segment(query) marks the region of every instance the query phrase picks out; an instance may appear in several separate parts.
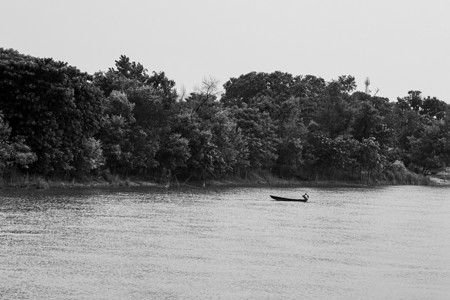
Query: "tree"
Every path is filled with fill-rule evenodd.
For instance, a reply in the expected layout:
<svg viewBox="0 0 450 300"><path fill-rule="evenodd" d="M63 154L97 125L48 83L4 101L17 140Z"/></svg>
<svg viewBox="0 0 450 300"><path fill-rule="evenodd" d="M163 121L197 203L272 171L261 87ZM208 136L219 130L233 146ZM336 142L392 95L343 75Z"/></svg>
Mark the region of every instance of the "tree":
<svg viewBox="0 0 450 300"><path fill-rule="evenodd" d="M446 103L435 98L428 97L423 99L420 91L410 91L406 97L398 98L393 110L394 114L393 122L397 139L397 145L404 161L407 167L411 162L424 168L421 172L426 173L431 169L435 169L443 166L444 158L446 156L441 153L432 158L437 151L442 153L440 143L445 143L445 134L442 134L440 128L445 128L447 113L446 113L448 105ZM422 150L428 152L420 153Z"/></svg>
<svg viewBox="0 0 450 300"><path fill-rule="evenodd" d="M121 55L118 60L115 61L115 63L117 71L114 71L124 77L131 79L134 79L142 83L144 83L149 80L149 77L147 73L147 69L144 68L140 63L132 62L131 63L130 58L124 55Z"/></svg>
<svg viewBox="0 0 450 300"><path fill-rule="evenodd" d="M165 177L164 180L170 180L172 176L177 176L181 171L182 173L182 168L186 168L187 162L191 156L191 152L189 146L189 141L187 138L183 137L181 133L173 133L165 135L161 142L161 146L155 156L161 168L161 177Z"/></svg>
<svg viewBox="0 0 450 300"><path fill-rule="evenodd" d="M337 80L333 81L332 82L332 83L336 83L340 88L341 91L346 93L350 93L356 89L356 82L354 77L350 75L340 75Z"/></svg>
<svg viewBox="0 0 450 300"><path fill-rule="evenodd" d="M326 86L326 81L322 78L311 75L307 75L305 76L298 76L294 78L294 85L292 88L292 95L296 97L312 99L317 98L324 93Z"/></svg>
<svg viewBox="0 0 450 300"><path fill-rule="evenodd" d="M450 151L449 143L450 137L450 133L445 128L444 122L440 122L430 126L426 126L420 137L409 136L409 140L411 147L409 157L410 161L415 165L421 168L423 175L429 175L433 171L442 170L446 165Z"/></svg>
<svg viewBox="0 0 450 300"><path fill-rule="evenodd" d="M401 98L397 98L397 102L394 104L391 125L395 130L395 146L401 154L400 160L401 159L407 167L409 163L408 152L411 148L410 137L419 137L424 129L424 124L419 111L420 107L417 105L423 101L417 98L420 92L414 92L410 91L408 96Z"/></svg>
<svg viewBox="0 0 450 300"><path fill-rule="evenodd" d="M302 154L308 131L304 123L304 118L302 102L299 98L290 97L289 99L281 104L279 108L278 129L277 133L281 140L278 150L278 157L275 168L276 172L279 176L288 176L299 175L299 170L303 163L303 159Z"/></svg>
<svg viewBox="0 0 450 300"><path fill-rule="evenodd" d="M131 160L133 156L131 152L132 147L130 139L133 125L136 121L133 112L135 105L129 101L125 93L117 91L113 91L105 101L104 108L104 113L102 125L97 136L101 142L102 147L107 166L112 171L116 173L124 173L130 170L132 165Z"/></svg>
<svg viewBox="0 0 450 300"><path fill-rule="evenodd" d="M173 132L179 135L188 141L189 149L189 156L186 162L187 170L190 176L205 181L209 174L213 173L214 169L214 157L216 157L217 151L217 146L212 141L212 135L211 131L207 126L203 126L198 116L188 113L184 113L175 118L172 126Z"/></svg>
<svg viewBox="0 0 450 300"><path fill-rule="evenodd" d="M435 97L428 97L422 101L421 112L422 115L426 115L427 116L431 119L439 120L443 120L445 118L447 105L445 102L440 100Z"/></svg>
<svg viewBox="0 0 450 300"><path fill-rule="evenodd" d="M291 87L293 87L296 80L291 74L277 71L272 73L254 72L249 73L236 78L232 78L224 84L225 93L221 100L226 106L231 107L235 105L240 106L244 103L252 107L255 102L251 101L257 99L261 96L268 96L274 99L288 99L291 94Z"/></svg>
<svg viewBox="0 0 450 300"><path fill-rule="evenodd" d="M162 97L164 101L162 101L167 108L174 104L177 98L177 95L175 87L175 81L168 79L164 72L157 72L153 71L151 76L147 74L147 69L145 69L143 65L130 60L130 58L122 54L115 62L116 69L111 68L106 72L98 72L94 74L94 83L103 91L105 96L108 96L114 90L125 92L131 89L137 89L143 87L151 87Z"/></svg>
<svg viewBox="0 0 450 300"><path fill-rule="evenodd" d="M39 58L23 55L13 50L5 50L0 48L0 93L2 97L0 108L3 112L5 119L11 127L11 138L23 137L25 142L37 156L37 160L31 167L32 171L46 175L72 175L77 172L75 162L83 158L83 141L92 138L97 132L101 123L103 103L104 99L100 91L91 83L92 77L63 62L56 62L48 58Z"/></svg>
<svg viewBox="0 0 450 300"><path fill-rule="evenodd" d="M94 75L94 81L108 97L109 102L107 106L107 113L101 135L107 159L107 165L114 172L125 174L137 174L143 176L158 176L180 165L186 154L184 152L185 140L172 131L171 126L172 119L180 112L180 105L176 102L177 98L174 81L167 78L164 72L153 72L149 75L143 65L132 61L126 56L122 55L115 63L115 68L111 68L105 73L101 72ZM110 106L115 106L112 111Z"/></svg>
<svg viewBox="0 0 450 300"><path fill-rule="evenodd" d="M81 146L82 150L75 163L76 170L80 174L88 174L94 170L99 170L105 163L105 159L103 155L103 152L100 141L92 137L90 138L86 138L82 140L82 144Z"/></svg>
<svg viewBox="0 0 450 300"><path fill-rule="evenodd" d="M216 147L216 153L214 159L214 175L218 178L230 173L239 174L239 171L249 167L248 154L248 146L242 133L242 129L238 128L236 120L231 116L231 110L224 109L214 114L210 120L209 124L212 135L212 142Z"/></svg>
<svg viewBox="0 0 450 300"><path fill-rule="evenodd" d="M384 156L380 152L380 147L377 141L372 137L368 138L364 138L360 143L357 155L357 161L361 167L361 171L366 169L368 176L368 182L370 179L371 173L382 170L385 164L384 160ZM361 173L361 181L362 179L362 171Z"/></svg>
<svg viewBox="0 0 450 300"><path fill-rule="evenodd" d="M349 135L339 136L335 138L330 138L326 136L319 130L318 131L313 125L308 135L307 144L306 142L305 151L303 155L305 159L305 165L313 172L316 179L321 175L323 175L334 180L338 171L348 172L354 168L357 159L355 158L359 143Z"/></svg>
<svg viewBox="0 0 450 300"><path fill-rule="evenodd" d="M347 134L350 129L354 116L354 110L352 106L352 99L348 93L354 88L354 78L350 76L340 76L339 80L328 83L322 95L317 99L318 103L317 110L315 113L314 119L320 126L323 132L327 134L329 137L334 138L340 135Z"/></svg>
<svg viewBox="0 0 450 300"><path fill-rule="evenodd" d="M245 141L248 146L248 153L249 167L252 169L263 169L270 170L274 165L277 158L277 148L280 141L276 134L276 127L268 113L261 112L257 109L248 107L239 108L235 107L232 111L236 119L237 125L242 131Z"/></svg>
<svg viewBox="0 0 450 300"><path fill-rule="evenodd" d="M27 169L29 165L37 160L36 154L32 152L29 146L25 144L23 137L17 137L11 141L10 134L11 136L11 129L6 121L5 123L3 117L4 115L0 114L0 176L4 176L6 172L10 171L11 169L18 168Z"/></svg>
<svg viewBox="0 0 450 300"><path fill-rule="evenodd" d="M219 81L210 75L208 78L203 78L201 86L196 88L196 94L191 94L190 101L190 102L194 102L192 100L196 95L199 99L200 98L194 110L192 111L195 113L200 109L203 104L209 101L214 101L220 93L218 89L218 85Z"/></svg>

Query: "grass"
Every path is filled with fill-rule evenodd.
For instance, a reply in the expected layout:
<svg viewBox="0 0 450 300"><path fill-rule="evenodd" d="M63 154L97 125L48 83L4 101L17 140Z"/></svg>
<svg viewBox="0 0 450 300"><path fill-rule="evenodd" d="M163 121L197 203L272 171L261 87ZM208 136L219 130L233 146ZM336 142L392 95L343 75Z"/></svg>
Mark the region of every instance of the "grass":
<svg viewBox="0 0 450 300"><path fill-rule="evenodd" d="M304 181L296 179L286 179L280 178L267 171L259 171L249 172L245 178L237 176L230 176L215 180L211 179L206 181L206 186L262 186L266 185L271 186L304 186L357 185L426 185L443 184L429 177L414 173L403 167L396 166L381 173L371 175L368 181L366 176L363 181L355 180L326 180ZM150 186L161 187L164 185L153 182L140 179L132 179L128 177L122 177L116 174L105 173L98 177L92 177L68 181L58 179L54 180L47 179L41 176L30 176L27 174L21 174L15 173L10 179L0 178L0 188L5 187L39 189L57 188L90 187L119 187ZM180 184L199 188L203 186L203 182L197 181L188 181Z"/></svg>

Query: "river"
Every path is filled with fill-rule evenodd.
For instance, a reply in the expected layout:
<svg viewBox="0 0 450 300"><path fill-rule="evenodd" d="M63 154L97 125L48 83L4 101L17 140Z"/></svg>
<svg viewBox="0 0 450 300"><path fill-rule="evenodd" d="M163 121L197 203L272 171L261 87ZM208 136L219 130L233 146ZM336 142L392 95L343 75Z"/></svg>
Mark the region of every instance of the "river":
<svg viewBox="0 0 450 300"><path fill-rule="evenodd" d="M257 188L171 189L167 190L154 188L100 189L0 190L0 299L314 299L450 299L450 187L391 186L387 187ZM306 191L311 195L308 203L277 202L270 199L269 194L284 196L299 196Z"/></svg>

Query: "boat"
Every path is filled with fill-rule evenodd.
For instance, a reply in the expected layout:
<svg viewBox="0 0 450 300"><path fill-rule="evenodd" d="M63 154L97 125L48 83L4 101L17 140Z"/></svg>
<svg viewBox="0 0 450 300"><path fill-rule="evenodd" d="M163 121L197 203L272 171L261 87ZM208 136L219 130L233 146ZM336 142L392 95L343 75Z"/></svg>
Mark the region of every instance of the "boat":
<svg viewBox="0 0 450 300"><path fill-rule="evenodd" d="M305 199L305 198L298 199L292 198L279 197L279 196L270 195L270 197L277 201L292 201L303 202L307 202L308 200L308 198Z"/></svg>

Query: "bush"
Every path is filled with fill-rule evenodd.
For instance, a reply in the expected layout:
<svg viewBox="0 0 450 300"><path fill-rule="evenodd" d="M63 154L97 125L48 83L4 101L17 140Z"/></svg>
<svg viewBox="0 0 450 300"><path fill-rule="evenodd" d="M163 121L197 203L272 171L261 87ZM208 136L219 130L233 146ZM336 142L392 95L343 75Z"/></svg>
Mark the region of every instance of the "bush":
<svg viewBox="0 0 450 300"><path fill-rule="evenodd" d="M39 176L36 180L36 189L48 189L49 187L49 183L44 179L40 177Z"/></svg>

